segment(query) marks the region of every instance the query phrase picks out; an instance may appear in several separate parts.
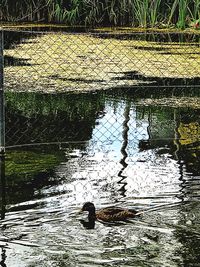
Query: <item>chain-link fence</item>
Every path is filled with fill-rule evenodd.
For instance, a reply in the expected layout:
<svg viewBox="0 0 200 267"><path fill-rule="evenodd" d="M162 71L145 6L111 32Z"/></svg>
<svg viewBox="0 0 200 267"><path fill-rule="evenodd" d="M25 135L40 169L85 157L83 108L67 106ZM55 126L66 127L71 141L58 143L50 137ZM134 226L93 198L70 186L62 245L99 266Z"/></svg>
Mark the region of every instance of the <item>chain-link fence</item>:
<svg viewBox="0 0 200 267"><path fill-rule="evenodd" d="M83 267L92 262L88 253L92 246L97 247L93 239L89 242L85 233L77 222L76 208L81 206L85 201L93 201L99 206L119 204L125 207L133 207L140 210L165 205L171 208L155 214L158 228L161 221L165 225L181 220L178 214L183 206L172 206L199 197L198 183L200 172L199 166L200 110L199 92L200 80L200 51L199 36L192 33L153 33L107 32L103 30L96 32L72 33L4 30L4 83L6 106L5 118L6 168L6 197L2 198L4 211L12 211L4 225L13 229L6 235L11 236L19 231L26 236L28 226L31 233L20 242L41 240L44 247L43 257L51 263L59 258L49 252L49 243L53 243L51 249L55 251L62 250L66 252L66 239L70 253L67 263L71 266L78 262ZM134 240L132 229L129 234L126 227L121 228L126 235L127 243L117 229L109 228L115 232L116 242L109 240L110 236L106 229L99 226L100 231L94 236L101 239L108 249L100 253L99 243L94 254L99 256L105 264L109 265L113 256L117 263L122 264L125 254L130 267L133 262L131 246L141 248L141 237L144 233L151 236L151 231L142 229ZM81 244L80 233L85 241L85 258L76 252L78 244ZM155 239L165 240L161 246L165 251L165 243L169 244L160 231ZM151 226L153 220L148 215L143 219L143 223ZM20 223L13 226L13 217L16 221L20 215ZM84 227L95 227L81 220ZM170 236L170 246L177 243ZM169 257L168 262L172 266L173 257ZM142 251L137 250L138 255L144 256ZM37 234L33 229L38 223ZM117 251L118 257L111 253ZM59 256L60 263L64 258ZM22 258L28 265L28 260ZM36 262L41 265L37 257Z"/></svg>
<svg viewBox="0 0 200 267"><path fill-rule="evenodd" d="M123 33L64 33L17 31L4 31L4 57L5 91L13 96L8 98L8 105L19 103L22 115L7 121L8 125L6 136L8 146L25 143L40 142L50 142L74 140L87 140L83 119L91 117L95 109L97 113L103 108L100 98L94 95L89 97L81 94L74 96L61 96L61 93L84 93L90 91L115 90L120 89L126 92L131 90L136 92L134 96L141 95L145 88L145 95L149 95L163 86L165 88L159 91L166 92L166 88L180 87L179 94L185 91L184 87L199 87L200 76L199 63L199 37L192 34L184 34L173 33L169 34L153 33L137 33L133 34ZM73 118L80 122L79 131L72 129L69 121ZM84 105L88 107L86 114L76 114L84 109ZM35 132L35 124L42 125L39 131ZM61 114L55 114L58 108L62 114L67 112L63 119ZM55 115L51 119L47 116L51 113ZM51 137L46 135L46 131L51 133ZM14 112L8 109L14 117ZM42 96L36 93L43 92ZM21 91L21 94L13 94ZM66 101L69 102L66 107Z"/></svg>
<svg viewBox="0 0 200 267"><path fill-rule="evenodd" d="M109 89L122 87L127 88L141 86L193 86L199 84L199 36L188 34L183 35L174 33L170 34L149 33L125 34L120 33L116 34L108 33L55 33L25 32L5 31L5 75L6 79L5 88L16 91L29 91L58 92Z"/></svg>

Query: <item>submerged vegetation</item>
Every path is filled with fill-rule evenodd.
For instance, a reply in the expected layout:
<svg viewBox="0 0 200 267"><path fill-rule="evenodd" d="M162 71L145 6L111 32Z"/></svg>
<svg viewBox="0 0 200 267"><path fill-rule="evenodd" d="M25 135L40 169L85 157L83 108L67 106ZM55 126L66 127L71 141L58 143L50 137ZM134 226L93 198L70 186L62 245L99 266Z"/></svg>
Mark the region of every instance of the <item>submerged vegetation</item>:
<svg viewBox="0 0 200 267"><path fill-rule="evenodd" d="M27 21L42 22L48 22L65 23L68 25L76 25L99 26L107 25L151 27L159 26L160 27L175 25L180 28L184 28L187 26L199 27L200 11L200 0L168 0L164 1L158 0L123 0L119 1L113 0L71 0L67 1L59 0L30 0L24 1L20 0L16 1L6 0L2 0L0 4L0 20L4 21L21 22Z"/></svg>
<svg viewBox="0 0 200 267"><path fill-rule="evenodd" d="M83 142L90 140L96 119L104 111L104 100L96 94L81 94L77 95L61 94L56 94L20 93L16 93L6 92L5 96L7 105L6 112L6 142L7 148L14 145L40 143L61 142L76 141ZM15 134L20 132L20 134Z"/></svg>

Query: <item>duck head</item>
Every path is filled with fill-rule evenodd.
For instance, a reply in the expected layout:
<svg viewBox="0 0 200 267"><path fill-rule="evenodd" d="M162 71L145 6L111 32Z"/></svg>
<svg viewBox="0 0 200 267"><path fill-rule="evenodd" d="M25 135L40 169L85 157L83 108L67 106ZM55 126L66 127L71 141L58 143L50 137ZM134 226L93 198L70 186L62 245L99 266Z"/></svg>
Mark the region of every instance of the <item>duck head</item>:
<svg viewBox="0 0 200 267"><path fill-rule="evenodd" d="M83 212L84 211L88 211L89 212L88 217L89 218L90 218L94 217L95 219L95 207L93 203L91 202L88 202L84 203L84 204L81 210Z"/></svg>

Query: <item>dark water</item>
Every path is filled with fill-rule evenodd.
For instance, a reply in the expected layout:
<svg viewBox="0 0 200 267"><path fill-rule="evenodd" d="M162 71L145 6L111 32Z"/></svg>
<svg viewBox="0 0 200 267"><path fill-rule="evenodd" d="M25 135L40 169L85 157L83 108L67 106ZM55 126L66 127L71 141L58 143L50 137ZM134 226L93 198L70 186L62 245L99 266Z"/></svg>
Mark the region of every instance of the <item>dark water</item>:
<svg viewBox="0 0 200 267"><path fill-rule="evenodd" d="M4 165L1 166L2 180L1 193L2 219L0 223L1 231L0 237L1 255L0 266L151 266L199 266L200 233L199 198L200 181L199 146L199 117L200 109L193 103L199 103L199 95L188 91L186 96L175 94L173 90L173 94L167 93L165 97L160 94L160 103L158 94L144 97L142 92L122 94L85 94L80 96L23 94L19 95L7 94L7 107L6 116L7 132L6 136L8 145L5 164L5 180L4 178ZM111 205L116 205L143 210L150 209L140 217L133 219L130 223L110 224L95 223L94 229L86 229L80 221L88 217L77 213L85 201L93 201L98 208ZM176 100L176 109L172 106Z"/></svg>
<svg viewBox="0 0 200 267"><path fill-rule="evenodd" d="M32 25L23 23L25 24L13 24L11 28L10 26L5 24L4 28L6 40L10 40L6 44L16 44L20 41L21 42L26 39L32 32L33 36L39 33L53 32L74 33L74 34L79 33L89 33L96 34L102 38L130 39L144 41L165 43L172 42L177 42L181 43L194 42L199 43L199 35L192 31L189 32L165 31L162 32L155 29L154 31L141 29L141 31L134 31L134 28L122 27L114 27L96 28L98 29L88 27L78 26L75 27L63 25L39 25L41 24L36 25L32 24Z"/></svg>

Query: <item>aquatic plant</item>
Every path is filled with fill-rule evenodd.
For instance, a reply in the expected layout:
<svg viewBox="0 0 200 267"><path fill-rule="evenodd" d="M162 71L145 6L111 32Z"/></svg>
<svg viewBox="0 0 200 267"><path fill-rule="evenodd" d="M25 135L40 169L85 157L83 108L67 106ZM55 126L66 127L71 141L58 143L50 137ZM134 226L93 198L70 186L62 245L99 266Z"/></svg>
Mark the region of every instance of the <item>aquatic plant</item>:
<svg viewBox="0 0 200 267"><path fill-rule="evenodd" d="M16 1L6 0L2 0L0 4L0 20L4 21L25 22L23 21L46 22L64 23L68 25L85 25L89 26L110 25L124 25L146 27L151 27L167 25L175 25L180 28L184 29L192 21L198 20L200 16L200 0L169 0L165 1L157 0L99 0L71 0L67 1L61 0L30 0L24 1L20 0Z"/></svg>

